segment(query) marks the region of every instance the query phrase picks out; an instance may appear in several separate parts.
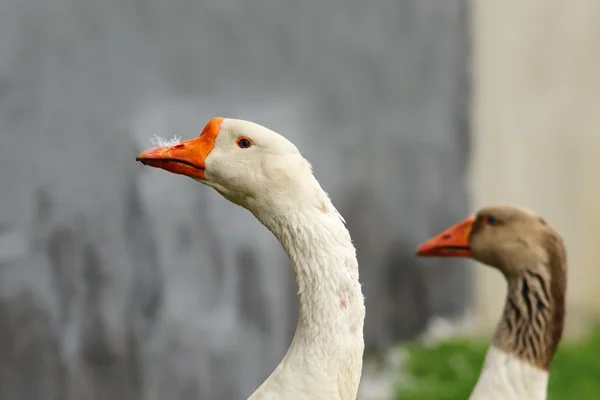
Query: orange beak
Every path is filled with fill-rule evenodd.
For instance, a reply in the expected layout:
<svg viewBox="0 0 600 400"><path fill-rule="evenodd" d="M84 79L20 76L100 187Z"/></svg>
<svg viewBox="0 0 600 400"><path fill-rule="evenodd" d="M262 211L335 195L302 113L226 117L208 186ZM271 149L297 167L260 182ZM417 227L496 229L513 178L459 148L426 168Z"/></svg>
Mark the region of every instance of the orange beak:
<svg viewBox="0 0 600 400"><path fill-rule="evenodd" d="M436 257L471 257L470 240L470 234L476 217L469 217L463 221L447 229L430 239L421 244L417 249L417 256Z"/></svg>
<svg viewBox="0 0 600 400"><path fill-rule="evenodd" d="M184 175L199 180L205 180L205 166L206 159L214 147L215 141L220 129L222 118L213 118L205 127L199 137L182 142L170 147L158 147L149 149L142 152L136 157L136 161L140 161L145 165L166 170L172 173Z"/></svg>

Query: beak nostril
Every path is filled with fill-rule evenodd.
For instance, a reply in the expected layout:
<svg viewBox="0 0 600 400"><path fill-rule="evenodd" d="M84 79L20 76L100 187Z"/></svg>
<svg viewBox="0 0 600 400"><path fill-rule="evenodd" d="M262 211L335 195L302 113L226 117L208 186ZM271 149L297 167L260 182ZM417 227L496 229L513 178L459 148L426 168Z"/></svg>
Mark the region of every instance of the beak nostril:
<svg viewBox="0 0 600 400"><path fill-rule="evenodd" d="M181 149L185 147L185 145L180 143L181 144L178 144L172 147L174 149Z"/></svg>
<svg viewBox="0 0 600 400"><path fill-rule="evenodd" d="M443 240L447 240L451 238L451 236L448 232L447 234L445 234L441 237Z"/></svg>

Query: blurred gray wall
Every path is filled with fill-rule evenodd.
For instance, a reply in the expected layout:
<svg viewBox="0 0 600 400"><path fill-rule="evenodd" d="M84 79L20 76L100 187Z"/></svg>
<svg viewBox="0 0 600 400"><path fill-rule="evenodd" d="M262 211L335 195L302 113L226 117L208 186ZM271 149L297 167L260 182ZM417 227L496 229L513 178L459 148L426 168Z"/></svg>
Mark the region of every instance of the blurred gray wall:
<svg viewBox="0 0 600 400"><path fill-rule="evenodd" d="M470 280L462 263L430 260L422 265L413 256L415 244L467 215L466 184L468 81L467 0L381 0L327 4L318 1L220 0L216 2L147 0L3 0L0 4L0 400L243 399L273 370L287 348L296 323L296 298L287 259L276 240L246 212L189 179L140 166L133 159L154 134L194 137L210 117L218 115L254 120L288 136L314 165L316 174L346 219L358 250L367 308L366 336L368 352L382 353L397 340L410 338L422 329L431 315L458 316L470 302Z"/></svg>

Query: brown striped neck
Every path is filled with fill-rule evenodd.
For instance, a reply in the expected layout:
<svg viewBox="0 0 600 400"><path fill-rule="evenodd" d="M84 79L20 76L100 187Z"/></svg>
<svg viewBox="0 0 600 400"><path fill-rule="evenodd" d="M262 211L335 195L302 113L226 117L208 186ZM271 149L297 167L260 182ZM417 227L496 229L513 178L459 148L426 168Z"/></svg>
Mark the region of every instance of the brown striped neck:
<svg viewBox="0 0 600 400"><path fill-rule="evenodd" d="M507 276L508 284L508 293L502 317L494 337L494 345L504 351L543 370L550 371L551 363L563 333L565 312L566 278L566 253L561 239L556 235L547 235L545 246L547 257L540 264L518 269L522 271L517 275Z"/></svg>

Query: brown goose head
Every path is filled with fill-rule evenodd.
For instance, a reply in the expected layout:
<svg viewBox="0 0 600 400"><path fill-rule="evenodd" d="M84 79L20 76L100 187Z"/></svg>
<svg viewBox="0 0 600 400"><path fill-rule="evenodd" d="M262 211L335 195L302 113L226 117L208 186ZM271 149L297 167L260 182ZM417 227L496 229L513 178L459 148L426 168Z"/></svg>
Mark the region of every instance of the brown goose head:
<svg viewBox="0 0 600 400"><path fill-rule="evenodd" d="M547 268L547 271L537 271L547 275L552 275L564 273L561 269L553 272L551 258L558 258L562 266L565 258L564 249L560 236L545 220L528 210L512 206L489 206L481 209L473 216L445 230L439 234L423 243L417 248L417 255L421 256L450 257L469 257L500 270L508 279L520 275L526 270Z"/></svg>

